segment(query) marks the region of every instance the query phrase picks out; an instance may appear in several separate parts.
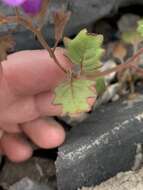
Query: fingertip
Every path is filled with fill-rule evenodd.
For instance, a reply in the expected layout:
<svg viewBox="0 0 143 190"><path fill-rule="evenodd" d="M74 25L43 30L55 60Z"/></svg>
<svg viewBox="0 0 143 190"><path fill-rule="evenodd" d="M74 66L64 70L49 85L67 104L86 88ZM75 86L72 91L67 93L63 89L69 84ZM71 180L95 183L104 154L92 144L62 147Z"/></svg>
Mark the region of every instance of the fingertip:
<svg viewBox="0 0 143 190"><path fill-rule="evenodd" d="M5 155L12 161L18 163L18 162L22 162L28 159L32 156L32 152L33 152L31 147L27 144L29 143L24 142L22 138L21 137L17 135L7 134L5 133L2 138L1 141L1 143L2 149Z"/></svg>
<svg viewBox="0 0 143 190"><path fill-rule="evenodd" d="M66 137L64 128L58 124L56 122L56 125L52 128L51 129L51 133L49 134L51 134L49 139L51 139L51 146L50 144L51 148L52 148L62 145L64 142Z"/></svg>
<svg viewBox="0 0 143 190"><path fill-rule="evenodd" d="M61 125L56 122L52 120L51 119L46 121L45 119L40 119L30 122L27 123L23 125L23 130L35 144L42 148L46 149L50 148L54 148L60 145L64 142L65 138L65 132Z"/></svg>
<svg viewBox="0 0 143 190"><path fill-rule="evenodd" d="M50 134L46 133L46 130L44 133L44 130L42 135L42 131L40 135L42 137L38 139L40 140L35 141L36 144L40 147L45 149L49 149L57 147L61 145L61 143L62 145L65 139L65 133L62 127L58 126L59 127L54 126L56 127L51 127L50 132Z"/></svg>

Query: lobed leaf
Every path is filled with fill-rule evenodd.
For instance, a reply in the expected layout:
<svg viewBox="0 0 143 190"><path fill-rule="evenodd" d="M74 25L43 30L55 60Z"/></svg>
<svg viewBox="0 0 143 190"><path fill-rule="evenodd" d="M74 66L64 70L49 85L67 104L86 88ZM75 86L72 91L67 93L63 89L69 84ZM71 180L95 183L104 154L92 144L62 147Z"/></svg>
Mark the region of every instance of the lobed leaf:
<svg viewBox="0 0 143 190"><path fill-rule="evenodd" d="M88 30L84 29L72 40L65 38L64 43L67 50L67 55L69 59L74 63L72 64L79 64L81 67L82 71L86 73L95 72L95 70L96 70L101 67L100 59L104 51L101 46L102 46L103 40L103 36L101 35L95 35L87 33L87 31Z"/></svg>
<svg viewBox="0 0 143 190"><path fill-rule="evenodd" d="M104 77L97 77L96 80L96 91L98 96L102 94L104 94L102 93L106 90L106 86Z"/></svg>
<svg viewBox="0 0 143 190"><path fill-rule="evenodd" d="M137 30L138 32L141 36L142 38L143 36L143 19L142 19L138 22L138 26Z"/></svg>
<svg viewBox="0 0 143 190"><path fill-rule="evenodd" d="M95 86L95 82L89 80L81 79L74 79L72 82L70 81L63 83L56 88L55 91L55 97L54 104L62 105L63 109L63 115L74 115L78 113L86 112L90 110L90 107L87 101L89 97L96 98L96 93L92 90L93 86Z"/></svg>
<svg viewBox="0 0 143 190"><path fill-rule="evenodd" d="M140 43L142 40L142 38L139 32L137 31L130 31L128 32L124 32L122 35L122 39L124 42L128 44L132 44L132 45Z"/></svg>

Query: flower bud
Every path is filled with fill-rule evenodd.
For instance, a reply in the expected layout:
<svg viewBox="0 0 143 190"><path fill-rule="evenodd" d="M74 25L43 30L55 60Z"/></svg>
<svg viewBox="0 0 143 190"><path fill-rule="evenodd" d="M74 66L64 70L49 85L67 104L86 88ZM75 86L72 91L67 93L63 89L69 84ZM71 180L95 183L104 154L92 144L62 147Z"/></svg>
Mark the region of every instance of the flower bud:
<svg viewBox="0 0 143 190"><path fill-rule="evenodd" d="M42 0L27 0L20 6L23 8L24 12L30 15L34 15L38 14L41 9L42 5Z"/></svg>

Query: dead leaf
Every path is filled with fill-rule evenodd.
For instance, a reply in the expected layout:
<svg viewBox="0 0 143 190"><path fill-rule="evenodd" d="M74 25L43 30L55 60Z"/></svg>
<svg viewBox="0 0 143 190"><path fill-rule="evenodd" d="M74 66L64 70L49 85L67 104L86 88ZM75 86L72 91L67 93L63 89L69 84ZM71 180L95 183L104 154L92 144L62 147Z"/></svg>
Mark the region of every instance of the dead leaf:
<svg viewBox="0 0 143 190"><path fill-rule="evenodd" d="M0 13L0 25L7 24L7 20L6 16Z"/></svg>
<svg viewBox="0 0 143 190"><path fill-rule="evenodd" d="M63 10L59 10L55 12L54 12L53 16L54 20L55 30L55 39L56 41L55 46L54 50L55 49L59 42L62 38L65 27L69 19L70 19L71 13L70 11L66 12Z"/></svg>
<svg viewBox="0 0 143 190"><path fill-rule="evenodd" d="M40 11L36 16L35 19L37 20L39 27L38 25L39 30L40 28L41 30L44 25L46 21L46 19L45 18L48 10L49 2L52 0L42 0L42 7Z"/></svg>
<svg viewBox="0 0 143 190"><path fill-rule="evenodd" d="M127 54L127 50L123 43L119 42L117 42L114 47L113 50L113 55L116 59L117 58L122 61L123 59L124 61L124 59Z"/></svg>
<svg viewBox="0 0 143 190"><path fill-rule="evenodd" d="M9 50L13 48L15 44L13 37L10 35L1 35L0 38L0 62L4 60L6 60L8 51Z"/></svg>

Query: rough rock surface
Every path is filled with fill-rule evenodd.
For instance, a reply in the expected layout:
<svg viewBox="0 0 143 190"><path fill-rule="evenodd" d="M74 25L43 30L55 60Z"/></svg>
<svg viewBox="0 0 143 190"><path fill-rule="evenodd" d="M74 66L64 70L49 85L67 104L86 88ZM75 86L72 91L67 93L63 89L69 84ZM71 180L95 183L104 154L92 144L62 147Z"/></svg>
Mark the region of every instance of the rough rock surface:
<svg viewBox="0 0 143 190"><path fill-rule="evenodd" d="M55 190L56 186L56 182L55 169L54 161L48 159L36 158L34 157L29 160L25 162L19 164L13 163L7 160L6 161L0 173L0 186L4 188L4 189L17 190L21 189L22 190L35 190L33 189L38 190L45 190L45 187L49 187L46 189L49 190L48 188L50 188L53 190ZM28 185L29 189L27 187Z"/></svg>
<svg viewBox="0 0 143 190"><path fill-rule="evenodd" d="M48 186L49 185L41 184L36 183L38 182L33 181L27 177L26 177L22 179L18 182L17 182L11 186L10 186L9 190L54 190L54 189Z"/></svg>
<svg viewBox="0 0 143 190"><path fill-rule="evenodd" d="M143 188L143 168L137 172L132 171L126 172L122 172L118 174L114 177L108 180L100 185L95 187L92 187L88 188L84 187L80 190L142 190Z"/></svg>
<svg viewBox="0 0 143 190"><path fill-rule="evenodd" d="M143 144L143 125L142 121L143 117L143 96L139 96L134 102L124 102L123 100L113 103L107 104L96 109L87 120L78 125L78 127L74 127L67 136L67 140L64 146L59 149L59 154L58 158L56 162L57 174L57 178L58 186L59 190L75 190L83 186L89 186L96 185L109 178L115 175L119 172L129 170L133 166L135 158L136 152L136 148L138 143Z"/></svg>
<svg viewBox="0 0 143 190"><path fill-rule="evenodd" d="M47 38L51 41L52 40L53 42L53 22L52 15L53 11L54 11L58 9L71 10L72 14L71 18L66 28L65 35L72 35L78 32L81 28L86 27L88 27L90 24L103 17L110 14L113 10L115 12L117 11L119 7L134 4L143 4L143 0L135 0L137 1L131 0L80 0L52 0L50 4L48 13L47 15L49 19L48 18L47 24L44 29L44 33ZM34 49L39 47L39 43L35 43L33 35L32 36L30 32L26 32L24 28L20 28L18 32L15 35L18 43L17 44L16 49ZM8 8L1 3L0 4L0 12L2 12L8 15L12 15L13 11L9 8ZM12 24L7 27L6 25L4 28L0 28L0 31L7 31L8 29L15 28L15 25Z"/></svg>

